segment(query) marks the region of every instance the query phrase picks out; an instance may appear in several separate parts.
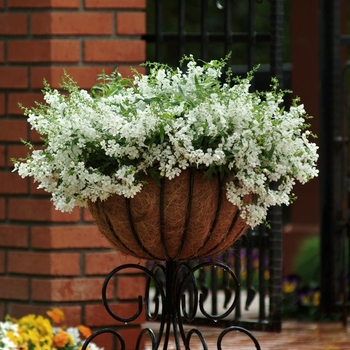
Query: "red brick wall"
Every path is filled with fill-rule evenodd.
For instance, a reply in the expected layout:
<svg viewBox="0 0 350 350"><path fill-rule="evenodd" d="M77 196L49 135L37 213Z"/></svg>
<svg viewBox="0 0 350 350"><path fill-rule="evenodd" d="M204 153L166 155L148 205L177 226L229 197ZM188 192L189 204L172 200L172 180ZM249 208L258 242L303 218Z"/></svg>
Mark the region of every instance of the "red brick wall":
<svg viewBox="0 0 350 350"><path fill-rule="evenodd" d="M18 105L32 106L35 101L42 101L43 77L54 87L58 87L64 68L75 79L81 88L90 88L96 82L96 75L104 69L109 74L117 65L123 75L129 71L129 66L145 61L145 42L139 38L145 31L145 0L0 0L0 320L8 313L16 317L32 312L42 314L50 307L59 306L66 312L67 324L77 325L81 323L94 327L121 325L112 319L102 307L101 291L104 275L115 267L127 262L140 263L135 259L128 259L111 250L108 244L95 227L88 212L77 208L70 214L55 211L47 195L28 179L22 179L12 171L11 158L25 156L28 150L19 142L20 138L38 142L39 136L31 131ZM136 299L144 285L144 280L134 271L128 274L123 274L110 284L107 294L113 305L117 307L122 316L131 317L136 311ZM125 342L133 349L139 325L145 319L143 314L137 321L122 327L121 332L129 338ZM108 350L113 347L106 337L104 344Z"/></svg>

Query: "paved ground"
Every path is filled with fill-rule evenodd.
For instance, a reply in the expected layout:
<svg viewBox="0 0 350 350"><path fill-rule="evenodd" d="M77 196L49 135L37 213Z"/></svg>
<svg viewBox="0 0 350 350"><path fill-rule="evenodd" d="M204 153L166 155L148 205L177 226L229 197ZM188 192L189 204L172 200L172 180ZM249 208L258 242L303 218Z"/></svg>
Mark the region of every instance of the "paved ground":
<svg viewBox="0 0 350 350"><path fill-rule="evenodd" d="M253 332L253 334L258 341L262 350L350 350L350 326L344 327L339 323L314 323L290 322L283 322L283 329L281 333ZM257 348L248 336L239 333L231 333L226 335L222 343L222 350L253 350ZM198 327L204 336L206 340L209 350L217 349L217 338L223 330L218 328ZM190 345L191 350L198 350L203 348L199 342L194 338ZM176 348L172 339L167 349L171 350ZM148 342L145 349L150 350L152 345ZM184 349L184 345L180 348Z"/></svg>
<svg viewBox="0 0 350 350"><path fill-rule="evenodd" d="M259 343L261 350L350 350L350 324L346 328L340 323L319 323L288 321L283 321L282 333L274 333L253 331L252 333ZM252 350L256 349L255 345L247 335L236 332L232 332L227 334L221 344L221 350ZM217 344L217 340L223 329L198 326L196 327L204 336L209 350L213 350L218 349ZM243 319L249 319L253 320L258 318L258 299L257 297L251 306L249 311L242 310ZM203 348L197 337L193 336L190 345L190 350L202 350ZM144 325L156 331L160 325L151 323ZM176 349L173 338L166 349L171 350ZM147 341L145 350L151 350L151 343ZM210 301L205 309L210 312ZM217 298L221 300L224 296L219 293ZM181 342L181 349L186 349ZM241 300L245 300L244 292ZM186 327L186 331L193 327ZM219 313L225 311L221 308ZM218 305L223 305L222 300ZM158 348L163 350L163 345ZM268 307L268 299L266 301Z"/></svg>

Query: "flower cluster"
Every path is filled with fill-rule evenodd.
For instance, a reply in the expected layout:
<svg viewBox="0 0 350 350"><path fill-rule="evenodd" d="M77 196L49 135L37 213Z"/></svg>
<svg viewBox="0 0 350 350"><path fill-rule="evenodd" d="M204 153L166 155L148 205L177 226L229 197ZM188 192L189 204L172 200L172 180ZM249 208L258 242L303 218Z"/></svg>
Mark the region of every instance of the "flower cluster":
<svg viewBox="0 0 350 350"><path fill-rule="evenodd" d="M234 77L228 72L226 82L221 82L221 74L228 60L216 60L200 65L190 56L182 60L183 69L175 69L156 63L146 63L151 72L146 76L135 72L132 79L123 78L117 71L110 76L100 75L102 81L89 92L79 88L69 76L65 75L62 86L68 93L52 89L47 84L44 93L45 103L31 109L24 109L30 123L44 138L44 148L33 150L26 159L14 160L16 169L21 177L32 176L40 187L51 193L57 210L70 211L76 206L85 206L87 201L103 200L114 194L133 197L145 186L146 175L150 175L156 180L162 177L172 179L188 168L199 168L207 178L218 175L230 179L227 183L227 199L240 208L242 217L253 227L264 221L269 207L284 204L288 205L293 198L292 189L296 181L304 183L317 175L317 146L308 140L311 134L305 121L307 117L303 106L295 99L288 111L283 106L285 92L279 90L276 81L272 79L271 90L263 92L250 92L254 71L250 72L245 78ZM247 203L243 199L248 194L253 195L254 203Z"/></svg>
<svg viewBox="0 0 350 350"><path fill-rule="evenodd" d="M302 285L300 276L293 274L289 275L284 277L282 281L283 292L282 305L282 312L283 316L287 318L308 319L313 319L315 320L323 318L323 316L319 309L320 303L320 288L317 286Z"/></svg>
<svg viewBox="0 0 350 350"><path fill-rule="evenodd" d="M67 328L61 327L53 327L50 319L38 315L30 314L17 320L6 316L5 322L0 322L0 349L5 350L76 350L81 349L84 342L81 337L86 338L92 333L88 327L81 325L77 327L71 327ZM47 312L54 323L59 323L64 320L64 315L60 309L55 308ZM98 347L93 343L89 343L88 349L91 350L104 350Z"/></svg>

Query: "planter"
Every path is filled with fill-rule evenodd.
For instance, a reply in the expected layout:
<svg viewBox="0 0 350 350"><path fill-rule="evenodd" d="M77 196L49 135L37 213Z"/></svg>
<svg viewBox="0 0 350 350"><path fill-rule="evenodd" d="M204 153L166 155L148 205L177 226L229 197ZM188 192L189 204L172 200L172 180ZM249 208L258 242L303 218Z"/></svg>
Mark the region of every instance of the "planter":
<svg viewBox="0 0 350 350"><path fill-rule="evenodd" d="M210 180L203 177L203 173L197 170L185 170L179 176L171 180L164 179L159 187L151 177L147 179L147 184L134 198L128 199L122 196L114 195L103 201L89 202L88 206L101 232L110 242L115 249L127 255L131 255L141 259L164 260L186 260L197 259L215 255L231 246L249 227L241 217L238 208L226 199L225 188L225 182L216 177ZM247 201L252 199L247 197Z"/></svg>
<svg viewBox="0 0 350 350"><path fill-rule="evenodd" d="M80 90L72 78L65 74L62 85L66 92L60 92L45 85L44 102L31 109L24 109L32 128L38 131L45 141L42 150L25 141L32 151L27 158L14 160L15 168L22 177L32 176L43 190L50 192L56 209L70 212L77 206L85 206L91 201L108 198L112 193L130 198L140 191L139 176L146 171L164 176L165 180L159 189L150 178L148 188L131 200L115 197L103 203L90 204L90 208L103 232L125 253L148 258L176 260L206 256L224 249L249 226L254 227L264 222L270 206L289 204L293 198L292 191L295 182L305 183L317 175L317 145L308 140L313 136L305 124L306 112L297 99L293 100L289 111L283 107L284 92L279 90L277 81L273 78L270 91L250 91L254 69L244 79L228 75L225 85L220 78L229 57L198 65L193 56L181 59L181 67L174 69L158 63L148 63L150 75L135 74L133 79L123 77L115 71L111 76L100 75L98 84L93 87L90 94L85 90ZM232 182L227 183L225 194L221 193L226 182L204 180L201 172L194 172L192 181L187 171L178 179L172 179L181 170L193 167L207 169L208 173L236 177L240 192ZM246 222L242 221L237 210L226 201L226 196L245 213ZM240 195L254 193L254 201L246 200L252 205L246 206ZM269 185L279 183L272 189Z"/></svg>

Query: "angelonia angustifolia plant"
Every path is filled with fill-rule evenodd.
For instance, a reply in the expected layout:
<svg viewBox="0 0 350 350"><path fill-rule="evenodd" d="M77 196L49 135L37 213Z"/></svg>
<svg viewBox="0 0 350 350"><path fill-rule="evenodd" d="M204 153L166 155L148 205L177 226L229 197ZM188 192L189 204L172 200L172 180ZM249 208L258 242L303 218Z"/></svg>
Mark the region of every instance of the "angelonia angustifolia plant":
<svg viewBox="0 0 350 350"><path fill-rule="evenodd" d="M70 76L64 75L62 85L63 92L53 89L45 82L44 97L45 103L37 104L36 108L24 109L32 128L42 135L44 143L40 149L36 149L28 142L31 152L26 159L14 160L16 170L21 177L31 176L44 189L52 194L52 199L57 209L63 211L70 211L76 206L85 206L87 201L103 200L115 194L133 198L145 185L146 175L151 175L157 182L162 177L172 179L188 168L200 169L206 177L219 176L227 178L226 192L228 200L240 208L242 216L252 228L265 221L267 210L270 206L288 204L293 200L292 190L296 181L305 183L317 175L316 163L318 158L316 144L310 141L311 133L306 122L308 116L297 98L286 111L283 99L288 92L279 90L277 81L272 78L270 91L250 91L255 69L242 78L233 77L228 69L226 81L222 82L221 77L228 58L206 62L198 62L190 55L181 59L180 68L174 69L159 63L146 63L150 73L145 75L134 72L133 78L124 78L116 71L110 76L101 74L97 85L88 91L79 88ZM246 203L243 199L248 194L253 194L254 202Z"/></svg>

